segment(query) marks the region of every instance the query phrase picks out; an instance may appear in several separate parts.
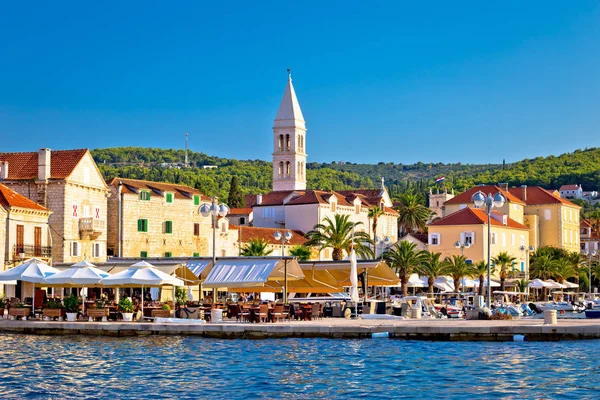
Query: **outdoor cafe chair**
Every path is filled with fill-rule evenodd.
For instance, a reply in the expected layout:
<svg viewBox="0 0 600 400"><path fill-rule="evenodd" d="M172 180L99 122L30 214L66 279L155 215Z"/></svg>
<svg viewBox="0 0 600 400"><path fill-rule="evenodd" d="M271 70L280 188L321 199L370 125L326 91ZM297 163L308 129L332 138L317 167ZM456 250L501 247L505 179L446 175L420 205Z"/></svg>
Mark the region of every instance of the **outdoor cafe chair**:
<svg viewBox="0 0 600 400"><path fill-rule="evenodd" d="M320 304L316 303L312 305L311 315L311 319L315 320L319 318L323 319L322 318L322 314L320 310Z"/></svg>
<svg viewBox="0 0 600 400"><path fill-rule="evenodd" d="M284 307L282 304L278 304L274 306L273 314L273 318L278 322L279 322L279 319L284 319L285 317L284 311Z"/></svg>
<svg viewBox="0 0 600 400"><path fill-rule="evenodd" d="M241 305L240 308L240 312L238 315L242 321L246 322L250 322L250 310L248 305Z"/></svg>
<svg viewBox="0 0 600 400"><path fill-rule="evenodd" d="M260 321L267 322L268 322L268 304L261 304L259 307L259 312L258 316Z"/></svg>
<svg viewBox="0 0 600 400"><path fill-rule="evenodd" d="M283 304L283 318L286 319L291 320L291 308L289 304L285 304L284 306Z"/></svg>

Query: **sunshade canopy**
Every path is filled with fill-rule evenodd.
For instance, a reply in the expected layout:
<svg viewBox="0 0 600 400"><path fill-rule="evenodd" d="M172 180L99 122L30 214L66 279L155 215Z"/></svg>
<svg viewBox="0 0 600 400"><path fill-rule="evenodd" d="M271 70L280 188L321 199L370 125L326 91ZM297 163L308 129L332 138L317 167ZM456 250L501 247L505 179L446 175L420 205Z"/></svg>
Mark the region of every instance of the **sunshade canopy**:
<svg viewBox="0 0 600 400"><path fill-rule="evenodd" d="M564 281L562 284L567 288L578 288L579 286L578 284L567 281Z"/></svg>
<svg viewBox="0 0 600 400"><path fill-rule="evenodd" d="M263 286L272 286L274 282L279 282L277 284L280 289L285 276L286 262L287 264L287 278L289 282L298 279L302 279L304 275L296 259L265 258L250 258L223 259L218 260L203 283L203 288L249 288Z"/></svg>
<svg viewBox="0 0 600 400"><path fill-rule="evenodd" d="M154 269L159 271L168 275L173 275L183 280L186 285L194 285L199 284L200 280L197 275L188 268L185 260L163 260L153 260L151 265ZM112 259L105 263L97 265L97 268L112 275L113 275L126 270L130 268L132 264L138 262L140 259L123 259Z"/></svg>
<svg viewBox="0 0 600 400"><path fill-rule="evenodd" d="M538 289L543 288L548 288L552 286L545 282L540 279L535 279L529 283L528 286L530 288L534 288Z"/></svg>
<svg viewBox="0 0 600 400"><path fill-rule="evenodd" d="M547 287L554 289L563 289L567 287L567 286L557 282L551 279L549 279L545 281L549 286Z"/></svg>
<svg viewBox="0 0 600 400"><path fill-rule="evenodd" d="M385 262L379 261L359 261L357 263L357 273L360 274L366 270L368 275L368 286L399 286L400 280L396 274ZM350 277L351 267L349 259L340 261L309 263L302 263L303 270L306 265L318 270L324 270L334 278L341 287L351 287Z"/></svg>
<svg viewBox="0 0 600 400"><path fill-rule="evenodd" d="M195 276L200 277L206 277L212 268L212 260L201 259L203 260L190 260L185 262L186 267L190 269Z"/></svg>
<svg viewBox="0 0 600 400"><path fill-rule="evenodd" d="M413 288L423 288L428 286L428 283L426 278L424 282L421 278L420 278L418 274L411 274L408 281L407 286Z"/></svg>
<svg viewBox="0 0 600 400"><path fill-rule="evenodd" d="M102 279L107 278L109 274L96 268L94 265L86 260L84 260L73 265L67 269L50 276L45 279L45 283L50 286L60 286L64 287L75 286L86 286L86 287L99 285Z"/></svg>
<svg viewBox="0 0 600 400"><path fill-rule="evenodd" d="M33 283L44 283L46 278L60 271L48 265L41 260L34 258L32 258L13 268L0 273L0 282L13 281L21 281Z"/></svg>
<svg viewBox="0 0 600 400"><path fill-rule="evenodd" d="M184 282L180 279L176 278L157 269L146 261L141 261L122 271L114 274L102 280L102 286L161 286L165 285L178 286L185 286Z"/></svg>

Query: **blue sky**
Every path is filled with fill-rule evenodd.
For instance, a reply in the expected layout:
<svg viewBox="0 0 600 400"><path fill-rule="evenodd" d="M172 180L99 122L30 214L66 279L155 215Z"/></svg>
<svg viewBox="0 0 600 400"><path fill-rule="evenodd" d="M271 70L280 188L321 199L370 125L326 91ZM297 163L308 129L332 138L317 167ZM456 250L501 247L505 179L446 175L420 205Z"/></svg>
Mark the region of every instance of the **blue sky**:
<svg viewBox="0 0 600 400"><path fill-rule="evenodd" d="M185 131L190 133L190 149L224 157L270 160L272 125L285 85L287 68L292 67L294 83L307 123L307 146L309 161L396 162L432 162L495 163L600 146L600 5L597 1L413 2L316 1L230 2L3 2L0 12L0 151L31 151L41 147L64 148L129 146L183 148Z"/></svg>

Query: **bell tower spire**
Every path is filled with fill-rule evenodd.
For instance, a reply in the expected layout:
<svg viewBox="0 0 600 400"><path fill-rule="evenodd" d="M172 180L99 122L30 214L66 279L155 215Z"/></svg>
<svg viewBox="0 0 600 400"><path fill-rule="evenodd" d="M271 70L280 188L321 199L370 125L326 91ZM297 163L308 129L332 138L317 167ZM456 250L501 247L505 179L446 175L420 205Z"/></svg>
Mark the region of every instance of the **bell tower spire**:
<svg viewBox="0 0 600 400"><path fill-rule="evenodd" d="M296 190L306 190L306 163L305 140L306 130L305 123L295 91L292 83L291 70L287 69L288 77L286 88L274 121L273 131L274 135L273 168L273 191Z"/></svg>

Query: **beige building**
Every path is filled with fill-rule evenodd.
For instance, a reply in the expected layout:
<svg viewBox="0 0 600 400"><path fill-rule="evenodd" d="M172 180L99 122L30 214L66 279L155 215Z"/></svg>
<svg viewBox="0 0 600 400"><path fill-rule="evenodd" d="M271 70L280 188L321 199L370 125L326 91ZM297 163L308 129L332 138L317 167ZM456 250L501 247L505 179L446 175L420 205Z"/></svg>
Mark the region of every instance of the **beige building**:
<svg viewBox="0 0 600 400"><path fill-rule="evenodd" d="M121 178L113 178L109 184L111 195L108 202L109 215L108 244L109 254L122 257L198 257L212 254L212 228L211 218L203 217L199 212L199 207L210 200L196 189L182 185Z"/></svg>
<svg viewBox="0 0 600 400"><path fill-rule="evenodd" d="M76 262L86 258L92 262L106 262L107 204L108 188L90 153L87 149L53 151L49 149L41 149L37 152L13 153L0 153L0 181L8 187L51 211L49 222L52 234L52 257L54 262L65 263Z"/></svg>
<svg viewBox="0 0 600 400"><path fill-rule="evenodd" d="M225 257L238 256L243 248L253 240L264 240L267 244L266 250L271 251L268 256L282 256L282 242L275 239L275 234L278 230L282 235L288 230L284 229L243 226L237 226L229 223L226 218L219 219L219 234L216 245L218 257ZM291 240L283 243L283 252L289 256L290 249L306 243L304 236L304 232L296 230L291 230L292 236Z"/></svg>
<svg viewBox="0 0 600 400"><path fill-rule="evenodd" d="M445 202L454 198L454 192L452 188L451 194L447 192L446 188L444 188L443 192L440 192L439 187L435 193L430 189L428 197L429 203L429 209L435 213L435 216L432 216L432 220L434 219L443 217L443 210Z"/></svg>

